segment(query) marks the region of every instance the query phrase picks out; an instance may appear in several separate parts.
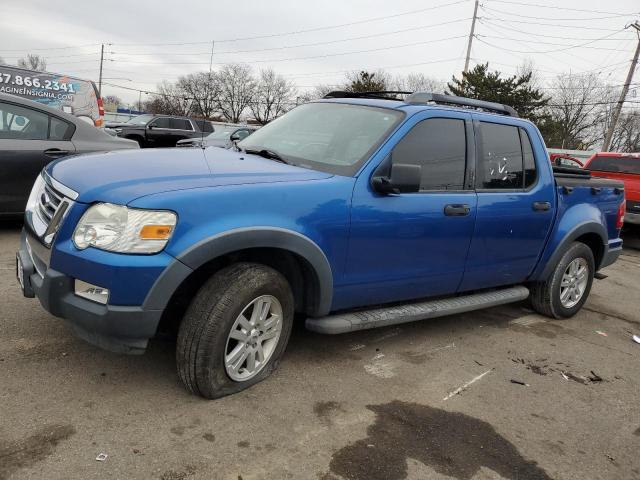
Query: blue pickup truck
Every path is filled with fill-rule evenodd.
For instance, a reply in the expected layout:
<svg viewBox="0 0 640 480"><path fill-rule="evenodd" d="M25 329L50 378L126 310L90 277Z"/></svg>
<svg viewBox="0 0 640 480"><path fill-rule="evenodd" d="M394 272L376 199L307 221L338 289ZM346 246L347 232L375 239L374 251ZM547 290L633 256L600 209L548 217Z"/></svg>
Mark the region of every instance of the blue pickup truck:
<svg viewBox="0 0 640 480"><path fill-rule="evenodd" d="M264 379L276 368L287 345L295 316L313 331L334 334L407 322L529 299L536 311L553 318L571 317L586 301L596 272L614 262L623 248L620 233L624 211L624 185L574 169L553 170L539 130L506 105L418 92L399 100L384 94L351 94L335 92L324 99L300 106L241 141L235 149L166 149L89 154L49 164L35 183L28 203L16 270L25 297L37 297L48 312L64 319L79 336L96 345L116 352L141 353L159 329L177 330L177 369L187 390L210 399L237 392Z"/></svg>

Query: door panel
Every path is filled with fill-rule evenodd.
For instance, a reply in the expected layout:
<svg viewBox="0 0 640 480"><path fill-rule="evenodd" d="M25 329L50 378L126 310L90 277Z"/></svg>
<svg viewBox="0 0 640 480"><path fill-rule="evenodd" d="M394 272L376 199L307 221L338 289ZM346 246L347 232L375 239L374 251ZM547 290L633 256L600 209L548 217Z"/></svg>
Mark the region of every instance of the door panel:
<svg viewBox="0 0 640 480"><path fill-rule="evenodd" d="M0 153L1 157L0 168L2 172L2 187L0 191L0 213L23 213L32 186L38 174L48 163L60 157L49 156L43 152L50 149L57 149L74 153L74 146L68 141L30 140L16 140L0 139Z"/></svg>
<svg viewBox="0 0 640 480"><path fill-rule="evenodd" d="M534 268L542 251L553 222L556 202L554 182L548 164L546 153L540 146L534 151L530 138L535 134L533 127L519 128L517 124L509 128L511 132L500 132L498 128L482 129L483 122L474 122L478 146L477 165L477 217L463 281L460 290L464 291L520 283L525 281ZM492 141L491 135L507 135L514 134L512 140L499 139ZM540 208L548 203L550 208ZM517 153L516 139L520 149ZM519 184L521 188L514 188Z"/></svg>
<svg viewBox="0 0 640 480"><path fill-rule="evenodd" d="M466 258L474 227L477 201L475 191L469 188L469 172L474 160L473 130L470 123L470 115L456 112L446 113L436 112L417 115L407 127L406 133L396 140L391 155L372 171L358 178L354 192L352 206L350 243L343 285L336 290L335 309L400 301L456 293L463 276ZM420 192L385 195L372 191L371 177L385 171L388 164L397 163L421 166Z"/></svg>
<svg viewBox="0 0 640 480"><path fill-rule="evenodd" d="M351 235L344 293L352 298L350 304L342 307L377 304L454 293L462 279L467 253L470 243L476 215L476 193L426 193L377 196L363 192L353 198ZM446 206L453 204L468 205L469 213L464 216L448 216L444 213Z"/></svg>

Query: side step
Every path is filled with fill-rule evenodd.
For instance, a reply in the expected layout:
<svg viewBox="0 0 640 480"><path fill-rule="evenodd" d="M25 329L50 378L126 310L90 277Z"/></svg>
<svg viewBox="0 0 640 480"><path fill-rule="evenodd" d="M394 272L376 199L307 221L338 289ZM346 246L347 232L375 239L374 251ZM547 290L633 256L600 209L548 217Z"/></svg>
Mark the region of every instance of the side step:
<svg viewBox="0 0 640 480"><path fill-rule="evenodd" d="M337 334L398 324L433 318L476 310L519 301L526 299L529 295L529 290L523 286L516 286L508 288L444 299L398 305L394 306L349 312L317 318L307 318L306 323L306 328L319 333L328 334Z"/></svg>

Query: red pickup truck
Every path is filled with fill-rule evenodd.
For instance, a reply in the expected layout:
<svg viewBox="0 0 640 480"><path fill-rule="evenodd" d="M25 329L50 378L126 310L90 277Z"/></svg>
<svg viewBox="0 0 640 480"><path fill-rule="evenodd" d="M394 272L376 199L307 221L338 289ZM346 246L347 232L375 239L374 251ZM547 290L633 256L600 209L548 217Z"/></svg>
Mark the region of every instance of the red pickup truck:
<svg viewBox="0 0 640 480"><path fill-rule="evenodd" d="M625 184L626 210L624 220L626 224L640 225L640 154L636 153L613 153L603 152L592 155L587 161L584 168L591 171L592 176L602 177L621 181Z"/></svg>

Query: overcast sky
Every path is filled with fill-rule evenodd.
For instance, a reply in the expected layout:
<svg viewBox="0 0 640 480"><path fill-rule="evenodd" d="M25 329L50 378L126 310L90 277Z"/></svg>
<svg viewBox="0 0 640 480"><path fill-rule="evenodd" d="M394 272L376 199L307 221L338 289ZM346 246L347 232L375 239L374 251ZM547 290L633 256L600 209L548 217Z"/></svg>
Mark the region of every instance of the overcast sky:
<svg viewBox="0 0 640 480"><path fill-rule="evenodd" d="M4 3L0 20L0 55L10 64L26 53L40 53L47 59L49 71L98 80L100 44L105 43L104 82L152 92L159 81L176 79L181 75L209 68L211 41L214 41L213 69L224 63L246 62L256 69L270 67L290 78L302 90L321 84L336 84L343 80L345 71L381 68L394 75L418 72L445 81L462 70L474 4L474 0L358 0L217 2L208 0L175 2L140 0L101 3L84 0L67 0L53 4L44 0L24 0ZM472 52L472 64L488 61L493 68L513 74L523 62L532 61L544 82L562 72L601 71L602 78L613 84L623 84L637 40L632 29L623 30L626 24L639 19L640 3L636 0L533 0L482 0ZM137 100L138 93L106 85L102 95L115 94L127 101ZM639 72L634 82L640 83Z"/></svg>

